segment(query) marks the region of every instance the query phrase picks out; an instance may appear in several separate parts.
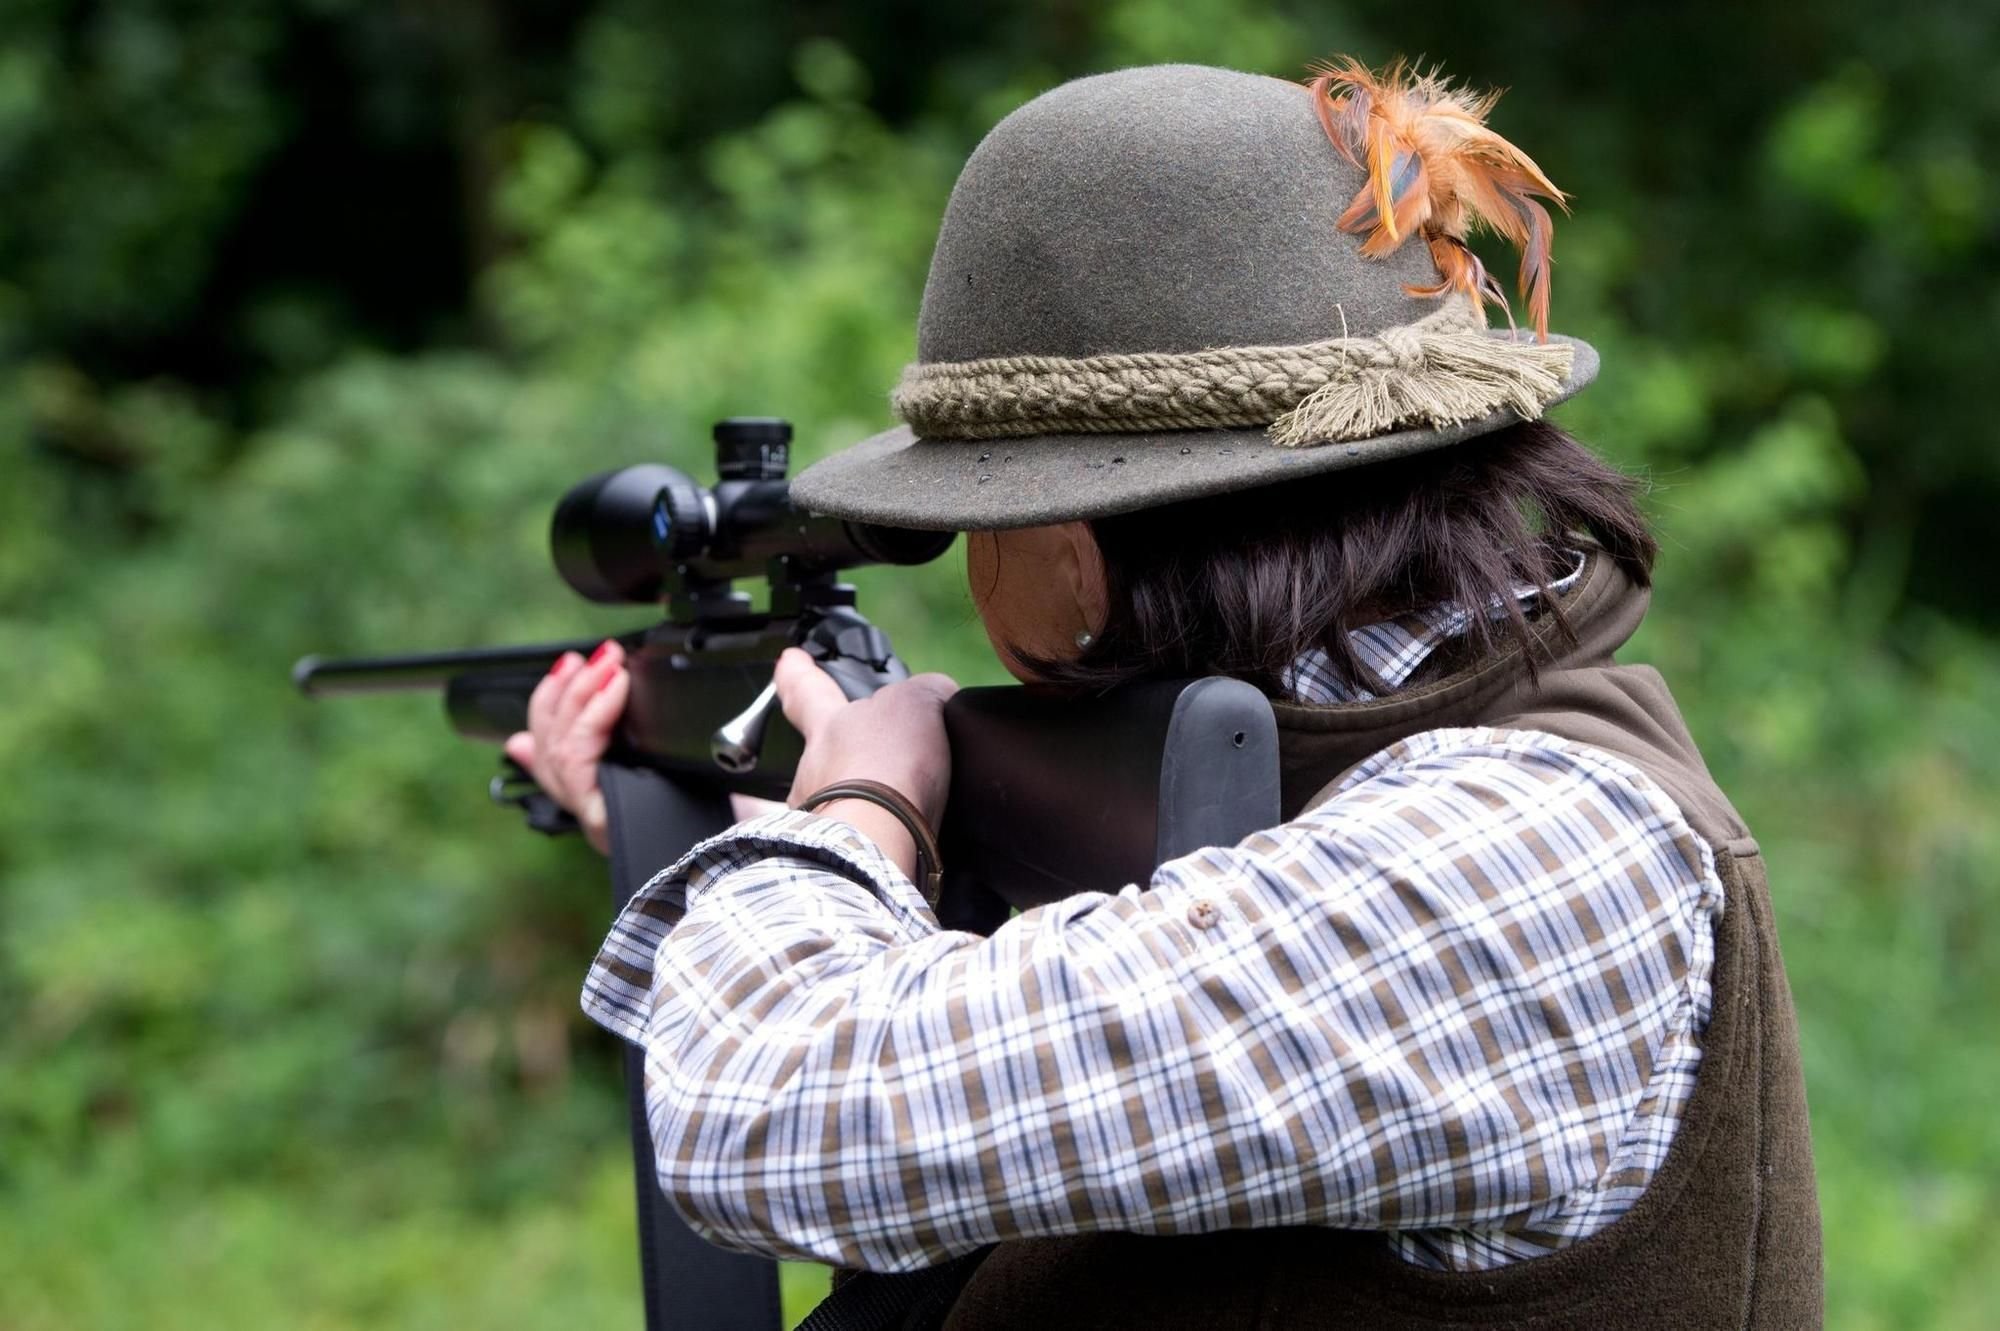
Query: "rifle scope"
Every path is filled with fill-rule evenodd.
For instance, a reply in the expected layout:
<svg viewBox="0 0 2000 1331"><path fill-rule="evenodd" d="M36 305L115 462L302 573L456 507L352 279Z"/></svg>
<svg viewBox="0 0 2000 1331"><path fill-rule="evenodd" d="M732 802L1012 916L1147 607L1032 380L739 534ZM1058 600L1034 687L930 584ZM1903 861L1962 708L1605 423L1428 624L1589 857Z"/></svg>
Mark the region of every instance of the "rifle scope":
<svg viewBox="0 0 2000 1331"><path fill-rule="evenodd" d="M550 534L554 560L561 577L579 594L597 603L653 603L678 590L768 574L779 560L793 580L869 564L915 565L934 559L950 546L954 534L874 525L808 513L792 506L786 479L792 426L776 418L731 418L714 426L718 484L705 488L685 472L661 464L642 464L592 476L571 488L557 505Z"/></svg>

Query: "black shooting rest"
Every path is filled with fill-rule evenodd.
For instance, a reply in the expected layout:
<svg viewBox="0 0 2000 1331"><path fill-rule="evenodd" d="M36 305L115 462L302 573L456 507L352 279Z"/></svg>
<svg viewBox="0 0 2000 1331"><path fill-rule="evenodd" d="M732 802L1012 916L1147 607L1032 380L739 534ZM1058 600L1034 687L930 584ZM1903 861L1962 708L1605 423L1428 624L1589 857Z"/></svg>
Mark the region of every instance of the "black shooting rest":
<svg viewBox="0 0 2000 1331"><path fill-rule="evenodd" d="M1061 699L1018 687L962 689L944 710L955 768L942 837L945 876L938 914L944 927L988 933L1010 914L1075 893L1146 882L1161 863L1204 847L1229 845L1280 821L1277 733L1272 708L1259 690L1238 680L1214 678L1133 686L1094 700ZM776 1331L782 1324L775 1262L719 1249L697 1237L674 1215L657 1187L644 1101L642 1052L627 1045L625 1057L647 1331ZM732 822L727 795L643 769L606 764L600 775L609 811L614 914L656 871ZM906 1276L858 1275L846 1281L805 1323L813 1331L857 1331L949 1297L971 1265L961 1262Z"/></svg>

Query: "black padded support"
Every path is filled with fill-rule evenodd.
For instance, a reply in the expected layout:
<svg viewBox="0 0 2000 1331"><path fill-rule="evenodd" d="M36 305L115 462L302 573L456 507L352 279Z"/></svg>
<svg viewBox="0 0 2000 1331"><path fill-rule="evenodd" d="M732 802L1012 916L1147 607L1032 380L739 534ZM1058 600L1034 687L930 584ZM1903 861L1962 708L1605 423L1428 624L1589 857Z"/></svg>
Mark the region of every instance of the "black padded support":
<svg viewBox="0 0 2000 1331"><path fill-rule="evenodd" d="M775 1331L783 1325L775 1261L720 1249L697 1237L672 1211L657 1186L644 1098L644 1051L627 1044L625 1065L635 1176L642 1287L647 1331ZM650 770L605 763L599 769L609 815L613 911L617 913L654 873L677 860L691 846L731 825L728 797L718 791L692 791Z"/></svg>
<svg viewBox="0 0 2000 1331"><path fill-rule="evenodd" d="M943 709L953 764L951 792L942 827L945 879L938 914L945 925L987 932L1005 919L1008 906L1024 910L1082 891L1115 891L1127 883L1145 883L1160 864L1205 846L1226 846L1281 822L1276 722L1270 703L1255 687L1229 677L1134 684L1099 697L1073 697L1013 686L961 689Z"/></svg>

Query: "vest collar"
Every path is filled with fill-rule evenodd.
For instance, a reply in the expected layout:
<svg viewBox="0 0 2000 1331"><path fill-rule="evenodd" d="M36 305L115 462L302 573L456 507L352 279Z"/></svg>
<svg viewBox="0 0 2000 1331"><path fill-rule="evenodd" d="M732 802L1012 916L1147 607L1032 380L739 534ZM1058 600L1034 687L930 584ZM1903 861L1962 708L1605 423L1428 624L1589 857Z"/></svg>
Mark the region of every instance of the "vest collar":
<svg viewBox="0 0 2000 1331"><path fill-rule="evenodd" d="M1349 631L1348 638L1356 657L1373 678L1370 688L1348 684L1333 668L1324 648L1314 648L1299 656L1282 679L1290 700L1312 706L1365 701L1399 690L1437 652L1471 630L1476 615L1456 602L1447 601L1429 608ZM1585 553L1565 547L1570 569L1548 585L1548 593L1560 597L1575 586L1583 574ZM1536 613L1544 590L1537 585L1515 585L1511 598L1530 618ZM1484 618L1496 621L1508 618L1509 606L1495 596L1484 610Z"/></svg>
<svg viewBox="0 0 2000 1331"><path fill-rule="evenodd" d="M1365 758L1410 735L1436 728L1479 724L1481 717L1496 713L1504 701L1531 700L1541 685L1529 678L1521 646L1514 644L1439 679L1373 699L1349 703L1313 704L1276 700L1272 704L1279 730L1284 813L1294 817L1314 795ZM1530 632L1542 679L1572 669L1608 664L1641 623L1650 600L1649 589L1636 585L1613 558L1594 545L1584 545L1585 564L1573 587L1531 623Z"/></svg>

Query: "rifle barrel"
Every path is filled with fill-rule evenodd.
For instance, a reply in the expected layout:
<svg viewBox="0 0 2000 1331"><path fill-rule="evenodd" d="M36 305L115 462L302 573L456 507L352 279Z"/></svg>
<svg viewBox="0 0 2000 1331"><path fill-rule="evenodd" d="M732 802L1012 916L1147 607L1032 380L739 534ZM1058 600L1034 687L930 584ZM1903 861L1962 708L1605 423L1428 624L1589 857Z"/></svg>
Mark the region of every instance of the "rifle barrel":
<svg viewBox="0 0 2000 1331"><path fill-rule="evenodd" d="M293 665L293 683L307 696L322 697L374 692L430 690L441 689L452 677L474 671L545 671L567 650L587 655L597 646L597 638L547 644L497 647L367 658L324 659L318 656L306 656Z"/></svg>

